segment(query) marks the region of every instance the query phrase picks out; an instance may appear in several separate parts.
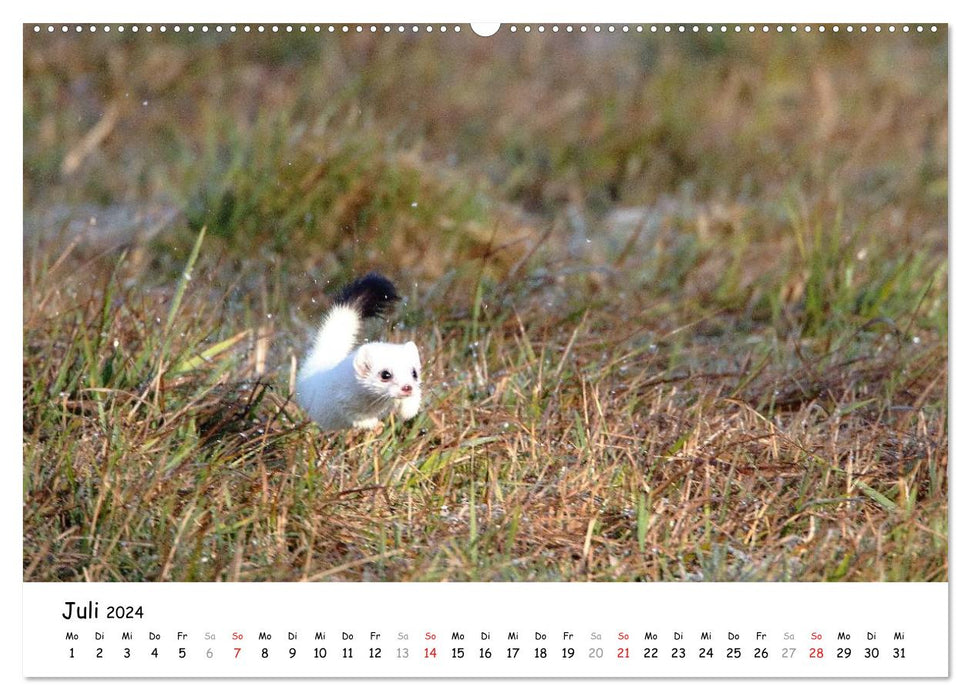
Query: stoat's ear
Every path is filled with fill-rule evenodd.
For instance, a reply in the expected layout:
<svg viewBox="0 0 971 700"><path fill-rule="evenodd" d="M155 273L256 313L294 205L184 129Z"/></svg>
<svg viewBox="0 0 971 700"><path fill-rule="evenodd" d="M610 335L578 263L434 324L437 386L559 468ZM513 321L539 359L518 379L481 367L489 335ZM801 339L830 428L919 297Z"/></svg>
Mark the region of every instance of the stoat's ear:
<svg viewBox="0 0 971 700"><path fill-rule="evenodd" d="M420 362L419 352L416 344L412 341L408 341L404 346L409 354L413 356L413 357L416 362Z"/></svg>
<svg viewBox="0 0 971 700"><path fill-rule="evenodd" d="M353 361L355 372L359 378L364 378L370 374L372 364L369 350L366 344L358 348Z"/></svg>

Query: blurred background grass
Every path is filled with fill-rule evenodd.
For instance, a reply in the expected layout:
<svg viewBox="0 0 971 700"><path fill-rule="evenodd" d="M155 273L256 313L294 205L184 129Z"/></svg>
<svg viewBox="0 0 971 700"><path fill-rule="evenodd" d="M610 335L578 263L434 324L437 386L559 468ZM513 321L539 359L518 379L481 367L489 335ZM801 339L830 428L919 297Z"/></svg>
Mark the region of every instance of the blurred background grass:
<svg viewBox="0 0 971 700"><path fill-rule="evenodd" d="M503 32L488 39L462 33L121 34L39 35L24 27L24 336L25 574L28 578L187 579L260 578L657 579L946 579L947 199L947 32L912 34L625 35ZM336 285L371 268L392 276L407 296L390 335L417 338L427 367L429 409L416 421L370 440L319 436L287 402L293 366ZM203 226L207 232L192 270L185 264Z"/></svg>

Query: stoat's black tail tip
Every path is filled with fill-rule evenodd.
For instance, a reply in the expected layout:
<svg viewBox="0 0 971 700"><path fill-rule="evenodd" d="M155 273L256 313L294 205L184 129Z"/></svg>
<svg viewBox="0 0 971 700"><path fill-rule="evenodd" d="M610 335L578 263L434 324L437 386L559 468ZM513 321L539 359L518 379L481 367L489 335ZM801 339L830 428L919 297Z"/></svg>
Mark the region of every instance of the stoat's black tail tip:
<svg viewBox="0 0 971 700"><path fill-rule="evenodd" d="M372 272L353 281L344 287L339 293L336 299L336 303L352 306L360 312L362 318L378 317L383 316L389 311L396 301L400 299L392 282L380 274Z"/></svg>

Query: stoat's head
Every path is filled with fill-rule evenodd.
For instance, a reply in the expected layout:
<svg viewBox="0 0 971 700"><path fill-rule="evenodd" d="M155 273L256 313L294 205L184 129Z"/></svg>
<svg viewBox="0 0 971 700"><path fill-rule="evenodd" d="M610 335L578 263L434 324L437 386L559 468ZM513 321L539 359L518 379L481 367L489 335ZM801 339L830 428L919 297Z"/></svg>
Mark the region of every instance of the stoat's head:
<svg viewBox="0 0 971 700"><path fill-rule="evenodd" d="M405 399L420 392L421 372L419 353L416 344L410 341L404 344L398 344L375 342L360 346L355 353L353 365L358 381L373 394L390 399Z"/></svg>

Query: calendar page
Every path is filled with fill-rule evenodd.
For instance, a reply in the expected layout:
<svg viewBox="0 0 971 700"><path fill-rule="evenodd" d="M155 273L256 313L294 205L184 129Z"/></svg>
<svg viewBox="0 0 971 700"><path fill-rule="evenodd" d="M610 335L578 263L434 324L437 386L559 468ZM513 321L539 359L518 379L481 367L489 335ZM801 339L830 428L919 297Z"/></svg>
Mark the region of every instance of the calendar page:
<svg viewBox="0 0 971 700"><path fill-rule="evenodd" d="M38 684L53 678L503 679L941 679L949 677L948 345L949 25L945 22L205 22L27 21L23 25L23 676Z"/></svg>

